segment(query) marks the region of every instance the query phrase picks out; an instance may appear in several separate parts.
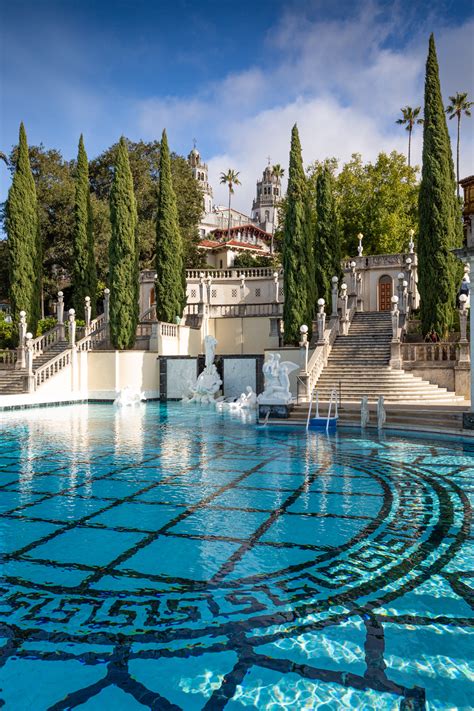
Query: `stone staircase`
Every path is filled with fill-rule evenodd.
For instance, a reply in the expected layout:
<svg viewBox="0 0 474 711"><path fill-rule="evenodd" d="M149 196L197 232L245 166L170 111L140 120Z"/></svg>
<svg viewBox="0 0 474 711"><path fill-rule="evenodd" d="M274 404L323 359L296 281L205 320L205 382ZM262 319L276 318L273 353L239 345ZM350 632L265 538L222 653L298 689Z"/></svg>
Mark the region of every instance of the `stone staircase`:
<svg viewBox="0 0 474 711"><path fill-rule="evenodd" d="M0 395L6 395L19 394L27 392L27 381L25 371L8 369L6 370L0 370ZM59 354L68 349L69 345L65 339L54 343L45 351L34 359L33 364L33 372L35 373L39 368L47 363Z"/></svg>
<svg viewBox="0 0 474 711"><path fill-rule="evenodd" d="M328 361L317 382L318 397L322 401L328 401L332 389L336 388L342 403L360 403L362 396L367 395L370 402L375 402L381 394L387 403L421 403L467 404L466 400L443 388L404 371L392 369L389 365L392 335L391 312L367 312L355 314L347 336L339 335L334 342Z"/></svg>

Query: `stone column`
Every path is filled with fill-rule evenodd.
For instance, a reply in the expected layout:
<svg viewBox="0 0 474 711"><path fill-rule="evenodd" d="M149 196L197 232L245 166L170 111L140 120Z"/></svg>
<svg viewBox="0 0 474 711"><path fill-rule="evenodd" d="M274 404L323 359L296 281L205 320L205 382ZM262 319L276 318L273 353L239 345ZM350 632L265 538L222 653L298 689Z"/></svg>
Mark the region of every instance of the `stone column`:
<svg viewBox="0 0 474 711"><path fill-rule="evenodd" d="M104 290L103 310L105 325L105 337L107 342L107 346L110 344L108 343L110 336L110 289L106 288Z"/></svg>
<svg viewBox="0 0 474 711"><path fill-rule="evenodd" d="M59 327L59 340L65 340L64 314L64 301L63 292L59 290L58 294L57 307L57 323Z"/></svg>
<svg viewBox="0 0 474 711"><path fill-rule="evenodd" d="M357 285L356 289L357 293L357 311L359 312L363 312L363 307L362 284L362 275L359 270L357 277Z"/></svg>
<svg viewBox="0 0 474 711"><path fill-rule="evenodd" d="M25 348L25 340L27 333L27 327L26 312L22 310L19 314L20 318L18 326L19 332L19 337L17 353L17 362L16 367L20 369L25 369L26 365Z"/></svg>
<svg viewBox="0 0 474 711"><path fill-rule="evenodd" d="M363 237L363 233L360 232L357 236L359 243L357 250L358 251L358 255L360 258L363 254L363 248L362 243Z"/></svg>
<svg viewBox="0 0 474 711"><path fill-rule="evenodd" d="M273 275L275 294L274 299L275 297L275 303L279 304L279 275L277 271L276 270L273 274Z"/></svg>
<svg viewBox="0 0 474 711"><path fill-rule="evenodd" d="M85 311L84 309L85 316L85 335L89 335L90 331L91 317L91 305L90 301L91 301L89 296L85 296Z"/></svg>
<svg viewBox="0 0 474 711"><path fill-rule="evenodd" d="M318 344L324 344L325 340L325 323L326 319L325 308L325 300L321 298L317 301L318 307L317 319L318 337Z"/></svg>
<svg viewBox="0 0 474 711"><path fill-rule="evenodd" d="M71 308L68 313L69 313L69 347L73 349L75 348L76 328L75 313L75 309Z"/></svg>
<svg viewBox="0 0 474 711"><path fill-rule="evenodd" d="M310 391L310 380L308 374L308 366L309 346L307 334L308 332L308 326L304 323L300 328L300 333L301 339L299 343L300 349L301 368L302 372L298 381L297 382L297 391L299 396L300 388L300 381L304 388L305 397L309 400L311 394Z"/></svg>
<svg viewBox="0 0 474 711"><path fill-rule="evenodd" d="M25 336L26 365L27 381L27 387L28 393L33 393L35 390L35 386L33 370L33 336L31 332L27 332Z"/></svg>
<svg viewBox="0 0 474 711"><path fill-rule="evenodd" d="M413 307L413 282L412 263L412 259L408 256L406 260L407 274L407 278L408 286L407 284L408 292L408 300L407 309L411 311Z"/></svg>
<svg viewBox="0 0 474 711"><path fill-rule="evenodd" d="M331 280L332 282L332 293L331 291L332 299L332 305L331 318L338 318L338 276L333 276Z"/></svg>
<svg viewBox="0 0 474 711"><path fill-rule="evenodd" d="M399 272L398 275L398 283L397 288L399 304L400 311L403 315L405 312L403 294L403 285L405 277L405 275L403 272Z"/></svg>
<svg viewBox="0 0 474 711"><path fill-rule="evenodd" d="M356 266L356 262L351 260L350 265L350 295L352 296L356 296L357 294L357 281Z"/></svg>
<svg viewBox="0 0 474 711"><path fill-rule="evenodd" d="M454 369L455 381L455 394L467 397L469 390L469 375L471 359L469 349L469 342L467 336L467 325L468 311L467 307L468 297L464 292L459 297L459 310L460 330L459 353L456 365Z"/></svg>
<svg viewBox="0 0 474 711"><path fill-rule="evenodd" d="M398 297L394 295L391 299L392 305L391 317L392 321L392 333L390 366L395 369L401 369L402 367L401 347L399 322Z"/></svg>
<svg viewBox="0 0 474 711"><path fill-rule="evenodd" d="M348 335L349 326L348 303L347 289L347 285L344 281L341 285L341 295L340 297L342 306L341 313L342 335Z"/></svg>

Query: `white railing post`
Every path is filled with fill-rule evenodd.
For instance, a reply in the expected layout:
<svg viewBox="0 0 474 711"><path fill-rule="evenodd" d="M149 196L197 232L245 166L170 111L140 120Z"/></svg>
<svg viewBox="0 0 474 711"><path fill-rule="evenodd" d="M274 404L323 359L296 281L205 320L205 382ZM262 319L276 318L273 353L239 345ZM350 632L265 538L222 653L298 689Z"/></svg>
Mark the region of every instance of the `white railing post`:
<svg viewBox="0 0 474 711"><path fill-rule="evenodd" d="M358 255L360 258L363 254L363 250L362 241L364 236L363 233L360 232L357 236L359 242L357 250L358 251Z"/></svg>
<svg viewBox="0 0 474 711"><path fill-rule="evenodd" d="M19 341L17 353L17 368L23 369L26 367L25 348L25 340L27 332L27 327L26 312L22 310L19 314L20 318L18 326L19 332Z"/></svg>
<svg viewBox="0 0 474 711"><path fill-rule="evenodd" d="M104 298L103 302L104 316L105 322L107 326L109 325L110 313L110 289L106 288L104 290Z"/></svg>
<svg viewBox="0 0 474 711"><path fill-rule="evenodd" d="M338 318L338 276L333 276L331 280L332 282L332 290L331 294L332 298L332 305L331 318Z"/></svg>
<svg viewBox="0 0 474 711"><path fill-rule="evenodd" d="M274 286L275 292L275 303L279 303L279 275L277 271L276 270L273 274Z"/></svg>
<svg viewBox="0 0 474 711"><path fill-rule="evenodd" d="M362 312L363 312L364 308L363 307L362 284L362 275L360 271L357 274L357 283L356 287L357 297L357 311Z"/></svg>
<svg viewBox="0 0 474 711"><path fill-rule="evenodd" d="M35 383L33 371L33 357L34 353L33 346L33 334L29 331L25 336L26 363L27 383L27 387L28 393L33 393L35 390Z"/></svg>
<svg viewBox="0 0 474 711"><path fill-rule="evenodd" d="M91 300L89 296L85 296L85 305L84 309L85 319L85 335L89 335L90 331L91 319Z"/></svg>
<svg viewBox="0 0 474 711"><path fill-rule="evenodd" d="M325 324L326 320L325 307L325 299L321 298L317 300L318 308L317 318L318 338L318 343L322 345L325 341Z"/></svg>
<svg viewBox="0 0 474 711"><path fill-rule="evenodd" d="M341 285L341 311L342 335L348 335L349 325L348 307L347 300L348 302L347 289L347 285L344 281Z"/></svg>
<svg viewBox="0 0 474 711"><path fill-rule="evenodd" d="M460 331L460 349L458 361L460 363L466 363L470 362L469 343L467 337L467 320L468 314L466 306L468 298L466 294L461 294L459 297L459 307Z"/></svg>
<svg viewBox="0 0 474 711"><path fill-rule="evenodd" d="M76 326L75 315L75 311L72 307L69 312L69 344L70 348L75 349Z"/></svg>
<svg viewBox="0 0 474 711"><path fill-rule="evenodd" d="M389 364L393 369L402 369L401 345L400 334L399 317L400 313L398 309L398 297L394 295L391 297L392 309L391 313L392 327L391 356Z"/></svg>
<svg viewBox="0 0 474 711"><path fill-rule="evenodd" d="M405 314L404 301L403 285L405 278L405 274L402 272L398 272L398 283L397 288L399 304L401 314Z"/></svg>
<svg viewBox="0 0 474 711"><path fill-rule="evenodd" d="M409 256L406 260L407 274L407 278L408 300L407 309L411 311L413 307L413 285L412 260Z"/></svg>
<svg viewBox="0 0 474 711"><path fill-rule="evenodd" d="M63 292L59 290L58 294L57 309L57 324L59 327L59 340L64 340L65 336L64 321L64 299Z"/></svg>

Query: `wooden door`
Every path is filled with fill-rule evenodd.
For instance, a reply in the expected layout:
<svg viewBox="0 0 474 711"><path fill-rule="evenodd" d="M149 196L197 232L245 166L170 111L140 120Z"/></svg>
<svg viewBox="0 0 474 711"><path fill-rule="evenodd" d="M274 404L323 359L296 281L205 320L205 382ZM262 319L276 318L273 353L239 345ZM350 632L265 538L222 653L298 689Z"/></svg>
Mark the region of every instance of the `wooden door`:
<svg viewBox="0 0 474 711"><path fill-rule="evenodd" d="M392 282L391 278L387 276L382 276L379 281L379 311L390 311L391 309L392 286Z"/></svg>

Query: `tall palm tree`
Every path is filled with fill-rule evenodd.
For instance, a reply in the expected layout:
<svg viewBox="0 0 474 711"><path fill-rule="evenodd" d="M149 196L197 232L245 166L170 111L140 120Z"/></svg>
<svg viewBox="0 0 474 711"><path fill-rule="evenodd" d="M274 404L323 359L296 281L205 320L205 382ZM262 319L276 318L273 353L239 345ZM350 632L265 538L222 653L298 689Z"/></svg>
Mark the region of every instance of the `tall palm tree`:
<svg viewBox="0 0 474 711"><path fill-rule="evenodd" d="M414 108L407 106L401 109L403 118L397 120L396 122L397 124L406 125L406 129L409 133L408 150L408 166L410 166L411 160L411 138L413 130L415 125L423 124L423 118L419 118L421 107Z"/></svg>
<svg viewBox="0 0 474 711"><path fill-rule="evenodd" d="M450 105L446 108L446 112L449 116L450 120L456 116L458 120L457 127L457 193L458 199L460 194L459 183L459 167L460 145L460 127L461 115L464 114L470 118L471 114L470 108L474 105L474 102L467 100L468 92L457 92L455 96L449 96Z"/></svg>
<svg viewBox="0 0 474 711"><path fill-rule="evenodd" d="M280 179L283 177L285 171L284 170L280 164L276 164L272 166L272 176L274 176Z"/></svg>
<svg viewBox="0 0 474 711"><path fill-rule="evenodd" d="M232 169L228 169L227 173L222 172L220 175L220 184L227 184L229 192L228 223L228 238L230 241L231 217L231 197L234 192L234 186L241 185L241 183L238 177L239 173Z"/></svg>

